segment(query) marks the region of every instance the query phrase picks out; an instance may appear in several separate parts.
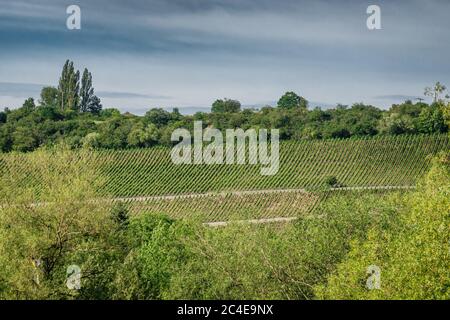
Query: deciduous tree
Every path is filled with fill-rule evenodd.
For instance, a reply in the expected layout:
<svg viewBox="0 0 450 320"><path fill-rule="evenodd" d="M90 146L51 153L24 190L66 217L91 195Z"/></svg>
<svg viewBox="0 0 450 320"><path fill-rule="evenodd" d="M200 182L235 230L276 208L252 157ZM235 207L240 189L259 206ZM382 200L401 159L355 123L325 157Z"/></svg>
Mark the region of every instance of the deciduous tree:
<svg viewBox="0 0 450 320"><path fill-rule="evenodd" d="M58 92L58 104L61 110L70 110L79 111L79 81L80 75L79 71L75 71L74 65L72 61L68 60L64 64L61 76L59 81Z"/></svg>
<svg viewBox="0 0 450 320"><path fill-rule="evenodd" d="M298 108L302 109L306 111L308 106L308 101L304 98L298 95L294 92L286 92L279 100L277 104L278 107L281 108L289 109Z"/></svg>
<svg viewBox="0 0 450 320"><path fill-rule="evenodd" d="M49 86L45 87L41 90L40 98L39 102L41 106L50 107L56 107L58 104L58 95L59 93L57 88Z"/></svg>
<svg viewBox="0 0 450 320"><path fill-rule="evenodd" d="M240 111L241 109L241 104L239 101L225 98L226 99L219 99L215 101L212 105L212 109L211 109L213 113L235 113Z"/></svg>

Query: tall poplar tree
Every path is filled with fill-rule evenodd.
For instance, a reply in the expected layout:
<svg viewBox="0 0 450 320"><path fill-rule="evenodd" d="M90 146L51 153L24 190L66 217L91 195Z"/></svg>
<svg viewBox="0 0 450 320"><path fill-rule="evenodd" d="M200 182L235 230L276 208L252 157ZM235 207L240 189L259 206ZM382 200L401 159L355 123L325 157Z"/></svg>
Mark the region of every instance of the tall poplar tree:
<svg viewBox="0 0 450 320"><path fill-rule="evenodd" d="M81 80L80 99L81 99L80 104L80 111L83 112L87 112L88 110L89 103L92 99L94 95L94 90L92 87L92 76L90 72L89 72L87 68L85 68L83 72Z"/></svg>
<svg viewBox="0 0 450 320"><path fill-rule="evenodd" d="M58 104L61 110L70 110L79 111L79 81L80 75L79 71L75 71L74 65L72 61L67 60L64 65L61 76L59 81L58 92Z"/></svg>

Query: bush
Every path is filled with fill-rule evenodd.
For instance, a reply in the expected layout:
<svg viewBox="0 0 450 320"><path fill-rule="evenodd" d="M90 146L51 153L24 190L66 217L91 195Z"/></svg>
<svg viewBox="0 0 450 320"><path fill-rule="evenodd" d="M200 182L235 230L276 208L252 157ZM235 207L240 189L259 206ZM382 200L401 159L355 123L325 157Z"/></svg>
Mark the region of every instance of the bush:
<svg viewBox="0 0 450 320"><path fill-rule="evenodd" d="M81 140L82 146L86 148L99 148L101 144L100 141L101 138L99 133L95 132L93 132L88 134L83 138Z"/></svg>
<svg viewBox="0 0 450 320"><path fill-rule="evenodd" d="M179 239L184 235L176 223L172 220L164 216L146 213L131 220L127 233L128 241L130 248L124 261L118 271L114 282L115 292L112 298L119 299L162 299L164 291L168 288L176 266L185 262L183 246L179 243Z"/></svg>
<svg viewBox="0 0 450 320"><path fill-rule="evenodd" d="M393 210L397 211L395 216L386 223L377 225L371 228L367 240L357 240L353 241L351 250L347 257L339 266L336 272L329 276L327 285L320 285L315 288L319 298L332 299L442 299L446 300L450 299L450 273L448 267L450 234L448 226L450 214L449 210L450 206L450 173L448 159L448 155L443 155L435 161L432 169L419 186L417 191L397 200L393 205ZM371 264L379 267L381 271L381 286L379 290L370 290L366 289L367 269Z"/></svg>
<svg viewBox="0 0 450 320"><path fill-rule="evenodd" d="M64 148L51 152L40 150L30 154L7 157L1 172L0 187L0 263L0 299L55 299L80 298L106 298L110 293L108 288L110 275L115 268L115 261L121 261L114 257L121 251L115 244L117 235L112 220L108 218L108 204L91 201L96 197L96 189L103 182L99 176L88 164L89 152L74 153ZM82 271L82 288L78 291L68 289L66 285L67 277L67 268L71 265L78 265Z"/></svg>
<svg viewBox="0 0 450 320"><path fill-rule="evenodd" d="M300 218L296 223L280 226L241 224L233 224L223 228L215 229L192 225L182 228L183 232L175 243L183 250L183 260L174 254L168 261L177 261L172 266L172 272L170 280L162 293L162 297L169 299L314 299L313 286L324 281L326 277L347 252L349 244L349 234L357 238L365 236L372 219L381 219L385 216L374 218L373 212L379 209L378 197L374 195L362 196L340 195L331 198L320 206L321 216L317 216ZM165 246L175 247L173 243ZM362 197L364 202L358 202ZM173 235L179 234L174 231Z"/></svg>
<svg viewBox="0 0 450 320"><path fill-rule="evenodd" d="M334 176L329 176L325 178L325 185L330 187L334 187L338 185L338 181L336 177Z"/></svg>

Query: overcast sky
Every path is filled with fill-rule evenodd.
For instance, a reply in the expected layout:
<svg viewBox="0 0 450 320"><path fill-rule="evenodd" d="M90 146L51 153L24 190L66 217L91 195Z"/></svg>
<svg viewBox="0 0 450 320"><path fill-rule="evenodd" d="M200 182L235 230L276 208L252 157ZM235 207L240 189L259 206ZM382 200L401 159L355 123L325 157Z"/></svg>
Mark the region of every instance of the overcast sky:
<svg viewBox="0 0 450 320"><path fill-rule="evenodd" d="M94 86L105 107L114 107L139 114L152 107L208 107L217 98L225 97L238 99L245 105L257 105L275 102L285 91L294 91L316 104L327 105L363 102L385 107L403 100L422 96L424 87L438 81L450 85L450 0L363 1L299 0L98 0L71 1L51 0L28 1L18 0L0 0L0 108L20 106L27 96L38 97L42 85L56 85L65 59L72 59L80 70L86 66L93 74ZM382 30L368 30L366 26L366 8L374 3L381 7ZM66 9L71 3L81 7L81 30L68 30L66 26Z"/></svg>

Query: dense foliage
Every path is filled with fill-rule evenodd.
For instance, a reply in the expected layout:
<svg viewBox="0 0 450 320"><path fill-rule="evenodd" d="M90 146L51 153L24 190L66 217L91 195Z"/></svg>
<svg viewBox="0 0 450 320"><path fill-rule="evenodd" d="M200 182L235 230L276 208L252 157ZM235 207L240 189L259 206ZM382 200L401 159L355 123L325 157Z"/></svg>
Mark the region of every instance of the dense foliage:
<svg viewBox="0 0 450 320"><path fill-rule="evenodd" d="M318 108L308 109L308 101L294 92L288 92L279 99L276 107L267 106L260 109L242 109L239 101L231 99L219 99L212 103L212 112L183 116L176 108L171 112L161 108L150 109L144 116L138 116L127 113L122 114L116 109L103 109L99 99L94 93L92 74L85 68L80 78L80 72L75 70L73 62L66 61L57 87L46 87L42 89L40 100L38 104L31 98L27 99L21 107L13 110L6 108L0 114L0 151L31 151L42 145L52 145L63 140L74 148L84 145L97 148L120 149L147 147L155 145L171 145L170 137L174 129L181 127L191 129L195 120L201 120L205 126L212 126L219 129L241 128L246 129L275 128L280 129L280 138L284 140L295 140L341 138L381 135L423 134L448 132L450 116L447 103L442 97L446 88L440 84L427 89L426 93L433 97L434 101L431 105L421 102L407 101L384 111L374 106L357 103L349 107L341 105L325 110Z"/></svg>
<svg viewBox="0 0 450 320"><path fill-rule="evenodd" d="M329 278L327 284L318 286L318 297L330 299L437 299L450 300L450 252L449 248L450 236L449 224L450 220L450 154L444 155L435 160L435 165L420 185L418 191L407 195L395 202L395 215L382 223L375 224L369 228L367 239L353 239L349 253ZM376 290L367 290L365 281L368 277L367 268L372 265L376 265L380 271L380 288Z"/></svg>
<svg viewBox="0 0 450 320"><path fill-rule="evenodd" d="M220 129L239 128L247 129L272 128L280 129L280 138L284 140L300 140L342 138L382 135L387 135L443 133L448 131L445 114L448 107L444 108L439 104L428 105L423 103L413 103L409 102L399 105L395 105L388 111L382 111L374 107L361 104L356 104L349 108L342 106L327 110L315 109L307 112L300 109L290 109L265 107L258 111L246 109L230 113L219 112L207 113L200 113L190 116L183 116L178 111L170 112L160 109L152 109L141 117L129 114L122 114L116 109L96 109L91 104L87 107L93 112L78 113L71 110L63 111L57 108L45 105L35 106L33 99L28 99L21 108L0 113L0 150L4 152L15 151L31 151L42 145L51 145L63 141L75 148L83 146L110 149L121 149L161 145L172 146L170 139L173 130L181 127L191 129L195 120L201 120L205 126L213 126Z"/></svg>
<svg viewBox="0 0 450 320"><path fill-rule="evenodd" d="M99 298L105 298L107 282L102 280L114 265L116 257L123 249L115 240L116 224L108 211L108 203L99 204L90 202L95 195L96 188L102 183L101 179L86 163L86 158L82 153L77 155L66 150L48 152L39 150L14 165L17 169L2 177L0 187L0 299L42 299L69 298L74 295L65 285L67 268L71 265L82 263L86 278L93 281L91 286L86 282L86 290L89 295ZM20 188L20 182L30 178L36 181ZM35 200L38 193L40 201L39 205ZM7 161L16 161L10 157ZM39 182L39 193L36 186Z"/></svg>

